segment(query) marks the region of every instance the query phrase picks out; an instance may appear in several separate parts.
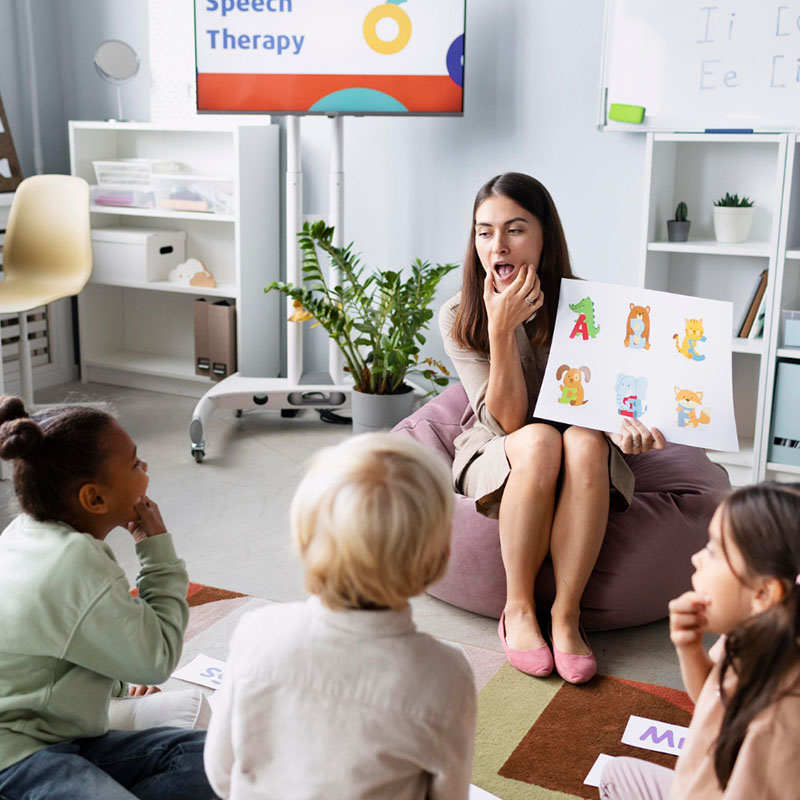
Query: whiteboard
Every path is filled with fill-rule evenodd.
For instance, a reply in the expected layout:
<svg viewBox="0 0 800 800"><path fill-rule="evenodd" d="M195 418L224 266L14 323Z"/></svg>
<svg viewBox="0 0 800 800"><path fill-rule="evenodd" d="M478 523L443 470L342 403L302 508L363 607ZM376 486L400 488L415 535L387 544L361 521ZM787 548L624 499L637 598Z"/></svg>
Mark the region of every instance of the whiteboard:
<svg viewBox="0 0 800 800"><path fill-rule="evenodd" d="M598 121L599 127L608 130L704 131L708 129L739 129L761 131L800 131L800 0L607 0ZM608 115L612 103L646 107L642 124L614 122Z"/></svg>

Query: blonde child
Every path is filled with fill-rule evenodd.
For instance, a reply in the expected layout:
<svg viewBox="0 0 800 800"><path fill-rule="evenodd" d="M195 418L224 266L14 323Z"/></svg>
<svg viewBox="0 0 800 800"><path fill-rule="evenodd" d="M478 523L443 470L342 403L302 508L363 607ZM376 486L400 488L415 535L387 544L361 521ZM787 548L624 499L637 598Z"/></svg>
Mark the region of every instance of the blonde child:
<svg viewBox="0 0 800 800"><path fill-rule="evenodd" d="M14 488L22 512L0 535L0 798L54 797L99 800L121 800L134 797L196 800L213 797L202 767L203 732L161 727L143 731L109 731L109 698L126 690L123 682L146 684L165 681L179 660L188 613L186 601L187 577L183 561L178 559L156 504L146 497L148 465L137 456L135 444L111 415L94 408L75 406L51 409L29 417L19 397L1 397L0 402L0 458L14 460ZM132 597L124 574L104 539L117 526L126 527L135 541L141 569L137 582L140 597ZM140 686L131 692L138 695L148 692Z"/></svg>
<svg viewBox="0 0 800 800"><path fill-rule="evenodd" d="M306 585L313 596L307 602L267 606L243 617L233 636L223 686L210 724L205 754L206 771L213 787L224 798L385 798L393 800L466 800L468 793L477 698L470 668L462 652L415 630L408 600L443 575L448 556L453 493L446 464L411 440L397 435L366 434L319 452L296 492L290 510L293 542L304 564Z"/></svg>
<svg viewBox="0 0 800 800"><path fill-rule="evenodd" d="M715 798L775 800L796 796L800 778L800 540L800 484L767 483L736 490L719 507L709 526L709 545L693 556L693 590L670 602L670 628L686 689L696 706L687 739L674 771L635 759L621 757L609 763L602 776L601 797L609 799L660 798L703 800ZM707 655L702 646L702 635L707 632L723 635Z"/></svg>

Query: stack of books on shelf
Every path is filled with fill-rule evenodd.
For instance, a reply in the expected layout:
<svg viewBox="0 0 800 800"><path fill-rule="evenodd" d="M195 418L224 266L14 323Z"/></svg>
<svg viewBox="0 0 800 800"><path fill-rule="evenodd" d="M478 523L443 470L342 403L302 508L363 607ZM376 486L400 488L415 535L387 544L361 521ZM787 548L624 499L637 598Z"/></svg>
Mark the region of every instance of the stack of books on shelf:
<svg viewBox="0 0 800 800"><path fill-rule="evenodd" d="M739 338L757 339L763 336L764 322L766 307L767 270L763 270L758 279L751 301L747 307L743 321L737 334Z"/></svg>

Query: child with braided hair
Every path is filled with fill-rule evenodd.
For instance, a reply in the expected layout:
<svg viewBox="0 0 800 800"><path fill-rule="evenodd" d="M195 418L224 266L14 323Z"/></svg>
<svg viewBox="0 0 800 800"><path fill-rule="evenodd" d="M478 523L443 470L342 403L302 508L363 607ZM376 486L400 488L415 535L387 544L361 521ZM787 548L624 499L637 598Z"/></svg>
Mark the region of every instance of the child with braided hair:
<svg viewBox="0 0 800 800"><path fill-rule="evenodd" d="M48 409L29 417L19 397L0 397L0 457L14 462L14 489L22 511L0 535L0 798L78 797L105 800L139 797L196 800L215 797L205 777L202 760L205 732L163 727L140 731L109 730L108 708L111 697L126 692L125 682L145 684L164 682L178 662L189 612L185 598L188 582L184 562L177 557L157 504L147 497L147 464L137 456L135 443L111 415L94 407L70 406ZM126 528L134 539L141 567L137 582L139 597L132 597L125 575L104 539L117 526Z"/></svg>

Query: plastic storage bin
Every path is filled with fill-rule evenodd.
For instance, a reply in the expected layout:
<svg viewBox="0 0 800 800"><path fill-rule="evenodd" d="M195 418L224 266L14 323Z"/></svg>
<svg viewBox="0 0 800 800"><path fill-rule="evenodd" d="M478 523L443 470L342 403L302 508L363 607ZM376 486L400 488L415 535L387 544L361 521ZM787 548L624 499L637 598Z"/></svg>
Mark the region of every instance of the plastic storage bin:
<svg viewBox="0 0 800 800"><path fill-rule="evenodd" d="M779 361L777 365L772 421L772 428L769 445L769 461L800 466L800 416L797 412L797 403L800 396L800 363L788 361Z"/></svg>
<svg viewBox="0 0 800 800"><path fill-rule="evenodd" d="M155 208L155 196L152 187L120 184L105 184L90 187L91 205L128 208L141 208L150 209Z"/></svg>
<svg viewBox="0 0 800 800"><path fill-rule="evenodd" d="M233 179L209 177L188 174L172 174L170 175L153 175L153 184L157 208L178 211L190 211L223 214L236 214Z"/></svg>
<svg viewBox="0 0 800 800"><path fill-rule="evenodd" d="M185 260L186 231L151 229L117 226L92 230L93 263L92 282L121 285L167 280L170 270Z"/></svg>
<svg viewBox="0 0 800 800"><path fill-rule="evenodd" d="M96 178L98 184L116 184L150 186L152 175L156 173L171 173L180 172L183 167L179 162L145 158L126 158L122 159L102 160L92 160Z"/></svg>
<svg viewBox="0 0 800 800"><path fill-rule="evenodd" d="M800 348L800 310L783 309L782 312L782 346Z"/></svg>

